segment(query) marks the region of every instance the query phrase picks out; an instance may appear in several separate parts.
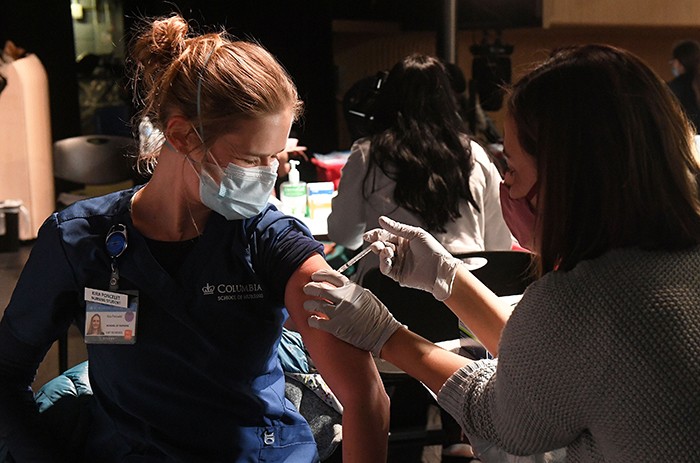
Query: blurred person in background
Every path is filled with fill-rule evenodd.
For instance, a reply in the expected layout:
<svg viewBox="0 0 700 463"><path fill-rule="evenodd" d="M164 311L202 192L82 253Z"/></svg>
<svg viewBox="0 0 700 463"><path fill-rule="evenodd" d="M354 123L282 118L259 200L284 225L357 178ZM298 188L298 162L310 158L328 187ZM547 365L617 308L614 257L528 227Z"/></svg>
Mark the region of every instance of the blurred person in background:
<svg viewBox="0 0 700 463"><path fill-rule="evenodd" d="M696 132L700 131L700 43L694 40L684 40L674 46L670 63L674 79L668 82L669 86L678 99L695 128Z"/></svg>
<svg viewBox="0 0 700 463"><path fill-rule="evenodd" d="M499 199L500 174L484 150L465 133L449 74L440 60L432 56L413 54L400 61L391 69L379 93L372 126L373 134L353 143L348 161L343 168L337 194L332 203L332 211L328 219L328 235L331 240L350 249L358 249L363 245L362 234L377 226L379 217L385 215L401 222L423 227L430 232L453 254L484 250L510 250L513 244L513 239L502 217ZM359 282L368 269L379 266L376 256L369 256L358 263L353 279Z"/></svg>

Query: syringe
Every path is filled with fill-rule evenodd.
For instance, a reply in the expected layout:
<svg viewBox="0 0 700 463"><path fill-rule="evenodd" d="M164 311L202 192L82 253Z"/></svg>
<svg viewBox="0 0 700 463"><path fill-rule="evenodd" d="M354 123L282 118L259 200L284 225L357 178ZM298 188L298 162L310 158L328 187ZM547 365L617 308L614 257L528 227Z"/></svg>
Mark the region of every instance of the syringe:
<svg viewBox="0 0 700 463"><path fill-rule="evenodd" d="M368 247L353 257L340 267L336 270L340 273L342 273L345 271L364 257L372 251L371 247Z"/></svg>

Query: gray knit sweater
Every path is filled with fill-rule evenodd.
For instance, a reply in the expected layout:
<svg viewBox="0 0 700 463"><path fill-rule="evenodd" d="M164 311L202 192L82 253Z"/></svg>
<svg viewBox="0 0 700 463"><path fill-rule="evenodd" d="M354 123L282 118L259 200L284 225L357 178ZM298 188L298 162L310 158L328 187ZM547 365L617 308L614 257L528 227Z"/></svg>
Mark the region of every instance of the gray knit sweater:
<svg viewBox="0 0 700 463"><path fill-rule="evenodd" d="M528 288L502 333L499 361L481 361L457 371L443 386L438 395L439 404L458 420L466 432L492 442L511 453L526 455L566 446L567 462L700 462L700 247L688 251L672 253L622 249L612 251L596 259L582 262L569 272L550 272Z"/></svg>

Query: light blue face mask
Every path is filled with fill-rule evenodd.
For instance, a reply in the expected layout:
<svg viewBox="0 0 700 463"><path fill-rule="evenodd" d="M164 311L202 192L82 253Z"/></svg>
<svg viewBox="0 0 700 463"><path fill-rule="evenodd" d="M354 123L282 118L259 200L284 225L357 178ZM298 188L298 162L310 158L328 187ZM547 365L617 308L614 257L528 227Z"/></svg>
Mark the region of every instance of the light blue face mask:
<svg viewBox="0 0 700 463"><path fill-rule="evenodd" d="M249 218L259 214L265 207L273 190L277 177L278 161L274 160L269 166L248 167L246 168L230 163L223 171L218 164L203 163L198 172L200 183L200 196L202 203L228 220L235 220ZM213 168L218 170L220 181L216 181L208 170Z"/></svg>
<svg viewBox="0 0 700 463"><path fill-rule="evenodd" d="M261 166L244 168L231 163L223 170L217 163L202 162L199 169L195 168L193 161L187 156L198 175L200 183L200 199L204 205L223 216L228 220L238 220L252 217L260 213L265 207L273 190L277 177L279 163L276 159L268 166ZM199 122L199 131L192 127L204 145L202 118L201 120L201 101L202 71L200 71L197 89L197 118ZM213 48L206 59L202 69L205 69L208 62L215 50ZM214 159L208 149L205 154L212 159Z"/></svg>

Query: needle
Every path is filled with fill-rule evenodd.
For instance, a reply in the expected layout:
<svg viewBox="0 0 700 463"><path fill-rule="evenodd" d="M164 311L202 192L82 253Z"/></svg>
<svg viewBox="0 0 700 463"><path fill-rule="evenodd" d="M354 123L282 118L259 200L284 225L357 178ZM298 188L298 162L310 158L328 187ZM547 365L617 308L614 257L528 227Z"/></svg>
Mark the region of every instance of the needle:
<svg viewBox="0 0 700 463"><path fill-rule="evenodd" d="M345 271L372 251L371 247L367 247L362 251L349 260L336 270L340 273L342 273Z"/></svg>

